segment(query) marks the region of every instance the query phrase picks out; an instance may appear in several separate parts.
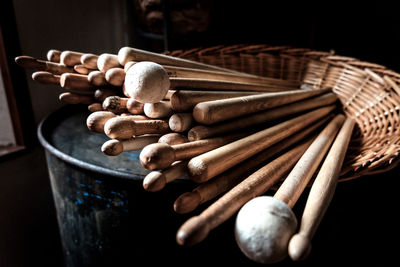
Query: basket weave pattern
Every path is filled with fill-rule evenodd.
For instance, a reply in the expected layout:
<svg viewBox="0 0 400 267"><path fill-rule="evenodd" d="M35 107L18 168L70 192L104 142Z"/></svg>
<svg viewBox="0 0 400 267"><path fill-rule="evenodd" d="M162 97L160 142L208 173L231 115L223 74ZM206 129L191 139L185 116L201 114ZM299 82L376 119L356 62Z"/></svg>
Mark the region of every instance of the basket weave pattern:
<svg viewBox="0 0 400 267"><path fill-rule="evenodd" d="M329 88L338 95L341 102L342 111L357 122L357 126L352 137L339 181L347 180L366 175L374 174L386 171L394 167L399 163L398 158L400 151L400 120L399 116L400 100L400 74L388 69L383 66L349 57L335 55L333 51L323 52L285 46L251 45L234 45L232 46L218 46L207 48L196 48L189 50L180 50L169 53L171 55L185 58L253 74L268 77L289 81L293 84L293 89L297 88L317 90Z"/></svg>

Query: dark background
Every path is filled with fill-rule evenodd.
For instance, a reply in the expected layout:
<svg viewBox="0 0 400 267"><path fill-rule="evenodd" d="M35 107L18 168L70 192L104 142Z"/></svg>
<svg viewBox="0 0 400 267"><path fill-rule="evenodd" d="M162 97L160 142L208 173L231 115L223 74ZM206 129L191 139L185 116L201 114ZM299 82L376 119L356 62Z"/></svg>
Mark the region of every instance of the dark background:
<svg viewBox="0 0 400 267"><path fill-rule="evenodd" d="M326 51L333 49L339 55L349 56L384 65L396 71L400 71L399 33L400 23L397 7L381 2L371 3L356 7L329 2L327 6L285 1L225 1L213 2L210 25L207 32L182 36L170 36L169 50L221 44L247 43L251 44L264 43L275 45L289 45ZM1 25L14 81L24 81L15 87L16 95L30 101L21 108L28 114L23 119L24 125L30 125L27 131L34 136L37 123L62 105L57 100L60 89L38 85L29 80L31 72L15 68L11 60L22 53L43 59L48 49L73 50L97 53L117 53L119 48L128 45L150 50L154 47L162 47L158 41L146 39L136 33L134 15L125 9L133 6L127 1L33 1L15 0L6 2L1 8ZM400 237L397 218L399 168L384 174L370 176L339 184L332 203L313 241L313 250L307 262L293 264L289 259L280 264L302 266L334 263L344 265L387 264L397 261L396 241ZM62 266L62 255L55 213L43 150L33 137L26 151L0 161L0 266ZM214 240L212 231L210 239L219 244L221 250L232 249L232 253L239 253L232 240ZM300 215L305 200L306 192L294 209ZM229 220L221 229L229 229L233 224ZM244 258L242 264L248 264Z"/></svg>

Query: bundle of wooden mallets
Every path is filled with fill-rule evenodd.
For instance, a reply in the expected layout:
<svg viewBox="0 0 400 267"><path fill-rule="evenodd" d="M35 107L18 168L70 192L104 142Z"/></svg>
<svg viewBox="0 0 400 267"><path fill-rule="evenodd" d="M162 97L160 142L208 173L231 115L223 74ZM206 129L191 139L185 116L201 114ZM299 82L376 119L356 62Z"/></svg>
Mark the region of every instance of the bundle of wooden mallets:
<svg viewBox="0 0 400 267"><path fill-rule="evenodd" d="M103 144L101 149L106 155L115 156L125 151L141 150L140 161L144 168L152 171L143 179L143 188L148 191L158 191L177 178L186 177L200 184L191 192L184 193L174 202L174 210L180 214L192 212L201 204L215 198L221 196L199 215L191 218L181 226L177 233L177 242L182 245L193 245L205 239L209 232L238 212L235 228L236 241L244 254L254 261L265 263L277 262L289 255L294 260L304 259L310 251L310 242L332 197L354 126L354 121L337 112L337 96L328 90L304 90L291 81L257 76L170 56L124 47L117 55L107 54L98 55L68 51L49 50L46 61L24 56L15 59L20 66L37 70L32 76L33 80L47 84L58 84L68 92L60 94L60 100L72 104L88 104L91 112L87 119L87 125L90 130L105 134L111 139ZM297 220L291 209L312 179L314 179L299 229ZM279 186L274 197L261 196L273 186Z"/></svg>

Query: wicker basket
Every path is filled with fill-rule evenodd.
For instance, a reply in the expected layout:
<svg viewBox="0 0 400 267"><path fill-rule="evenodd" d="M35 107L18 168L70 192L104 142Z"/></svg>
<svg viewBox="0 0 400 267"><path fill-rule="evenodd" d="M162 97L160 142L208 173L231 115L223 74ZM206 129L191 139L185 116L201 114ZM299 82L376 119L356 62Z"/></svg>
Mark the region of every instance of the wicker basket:
<svg viewBox="0 0 400 267"><path fill-rule="evenodd" d="M400 100L400 74L377 64L361 61L354 58L335 55L333 51L323 52L285 46L253 45L246 45L221 46L174 51L168 54L172 55L258 75L292 81L297 88L310 89L316 90L330 88L337 94L342 104L342 109L345 114L355 119L357 126L352 137L340 177L340 182L362 176L384 172L395 167L399 162L398 158L400 151L400 120L399 116Z"/></svg>

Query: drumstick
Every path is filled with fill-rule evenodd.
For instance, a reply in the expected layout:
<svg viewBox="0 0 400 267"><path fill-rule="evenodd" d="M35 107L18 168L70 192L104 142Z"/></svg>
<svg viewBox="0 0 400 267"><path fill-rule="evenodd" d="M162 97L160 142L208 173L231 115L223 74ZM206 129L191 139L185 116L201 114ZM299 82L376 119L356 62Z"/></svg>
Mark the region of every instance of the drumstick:
<svg viewBox="0 0 400 267"><path fill-rule="evenodd" d="M105 78L108 83L114 86L118 86L118 87L123 85L125 78L125 72L123 69L119 68L111 68L107 70L105 74Z"/></svg>
<svg viewBox="0 0 400 267"><path fill-rule="evenodd" d="M193 110L193 116L196 121L203 124L212 124L226 120L253 113L280 106L316 96L326 93L331 89L324 90L295 90L283 92L268 93L218 100L203 102L196 105Z"/></svg>
<svg viewBox="0 0 400 267"><path fill-rule="evenodd" d="M128 98L128 100L126 104L127 109L130 113L135 114L144 114L144 104L139 102L133 98Z"/></svg>
<svg viewBox="0 0 400 267"><path fill-rule="evenodd" d="M193 123L194 122L193 117L191 113L174 113L169 119L169 126L172 131L177 132L183 132L189 130Z"/></svg>
<svg viewBox="0 0 400 267"><path fill-rule="evenodd" d="M274 263L281 260L287 256L288 252L288 244L290 239L297 227L297 221L296 217L292 211L294 205L309 182L332 143L338 131L342 125L345 119L343 115L339 114L331 121L312 143L293 168L273 197L267 197L255 198L242 207L237 216L235 227L235 238L239 247L246 256L255 261L261 263Z"/></svg>
<svg viewBox="0 0 400 267"><path fill-rule="evenodd" d="M151 118L155 118L155 119L168 117L172 115L173 111L171 107L170 101L159 101L161 102L153 103L145 103L143 109L145 115Z"/></svg>
<svg viewBox="0 0 400 267"><path fill-rule="evenodd" d="M175 145L169 145L165 143L159 143L151 144L145 147L140 154L139 158L141 163L143 167L150 170L159 169L164 169L168 167L175 161L185 160L204 153L231 142L237 139L246 135L242 133L241 134L237 134L207 139L191 142Z"/></svg>
<svg viewBox="0 0 400 267"><path fill-rule="evenodd" d="M66 92L59 95L59 100L68 104L90 104L94 103L94 99L93 96L89 95L84 95L70 92Z"/></svg>
<svg viewBox="0 0 400 267"><path fill-rule="evenodd" d="M90 69L97 69L97 64L98 56L90 53L86 53L81 56L81 64L87 68Z"/></svg>
<svg viewBox="0 0 400 267"><path fill-rule="evenodd" d="M105 124L108 120L117 116L113 113L108 111L96 111L98 112L94 112L87 117L86 124L89 130L99 133L104 133L104 126Z"/></svg>
<svg viewBox="0 0 400 267"><path fill-rule="evenodd" d="M187 173L187 166L188 160L184 160L182 161L178 161L171 164L171 166L161 171L152 171L144 178L143 183L143 187L146 191L153 192L159 191L164 188L166 184L171 182L181 177Z"/></svg>
<svg viewBox="0 0 400 267"><path fill-rule="evenodd" d="M128 95L143 103L154 103L163 99L168 91L169 87L176 88L186 88L210 90L228 90L251 91L272 92L286 90L288 88L284 86L257 84L239 82L194 78L180 78L170 77L162 66L153 62L140 62L135 64L127 70L124 85L127 96Z"/></svg>
<svg viewBox="0 0 400 267"><path fill-rule="evenodd" d="M59 63L60 61L60 59L61 51L53 49L49 50L46 56L47 60L51 62Z"/></svg>
<svg viewBox="0 0 400 267"><path fill-rule="evenodd" d="M115 67L121 67L118 61L118 59L117 55L115 55L107 53L104 53L100 55L97 60L97 69L104 73L108 70Z"/></svg>
<svg viewBox="0 0 400 267"><path fill-rule="evenodd" d="M32 79L37 82L44 84L55 84L59 85L60 83L60 77L59 75L55 75L49 72L45 71L37 71L32 74Z"/></svg>
<svg viewBox="0 0 400 267"><path fill-rule="evenodd" d="M295 261L305 259L311 250L311 240L315 233L325 213L334 194L339 175L350 140L355 123L351 118L347 118L343 125L334 142L318 174L313 183L306 203L301 221L299 232L292 237L289 243L288 251L291 259Z"/></svg>
<svg viewBox="0 0 400 267"><path fill-rule="evenodd" d="M102 111L103 111L102 104L98 103L92 103L94 104L90 104L88 107L88 110L93 113L93 112Z"/></svg>
<svg viewBox="0 0 400 267"><path fill-rule="evenodd" d="M251 171L261 164L267 162L278 154L298 142L306 139L313 134L314 131L327 122L327 120L331 118L327 117L323 119L290 137L283 140L267 149L262 151L239 164L231 168L225 172L206 182L201 184L192 191L184 193L178 197L174 203L174 209L176 212L181 214L190 212L197 208L201 204L206 202L216 197L222 193L230 189L241 181L250 174Z"/></svg>
<svg viewBox="0 0 400 267"><path fill-rule="evenodd" d="M164 134L170 132L167 121L161 120L149 120L146 116L136 115L129 116L124 116L113 118L106 122L104 126L104 131L107 136L113 139L129 139L134 136L148 134Z"/></svg>
<svg viewBox="0 0 400 267"><path fill-rule="evenodd" d="M60 55L60 63L67 66L73 66L81 63L81 57L84 53L72 51L63 51Z"/></svg>
<svg viewBox="0 0 400 267"><path fill-rule="evenodd" d="M195 91L179 90L172 93L171 98L171 105L173 110L180 112L192 111L196 104L203 102L214 100L223 99L241 96L245 96L250 95L259 94L259 92L234 91Z"/></svg>
<svg viewBox="0 0 400 267"><path fill-rule="evenodd" d="M239 210L241 206L254 197L264 193L284 176L295 164L310 144L309 140L298 145L258 170L245 179L213 203L199 215L192 217L183 224L179 229L176 236L177 243L181 245L193 245L199 243L208 236L209 232L227 220Z"/></svg>
<svg viewBox="0 0 400 267"><path fill-rule="evenodd" d="M95 86L105 86L110 84L105 80L105 75L103 72L99 71L93 71L88 74L88 79L91 84Z"/></svg>
<svg viewBox="0 0 400 267"><path fill-rule="evenodd" d="M151 61L162 65L166 65L186 67L190 68L203 69L216 70L226 72L235 73L239 74L240 72L211 65L189 60L151 52L143 50L128 47L124 47L119 50L118 55L118 60L120 64L124 66L127 62L132 61L137 61L135 62L144 61ZM247 75L248 74L240 73L243 75Z"/></svg>
<svg viewBox="0 0 400 267"><path fill-rule="evenodd" d="M113 95L115 96L110 96L105 99L102 104L103 109L109 111L110 111L116 114L126 113L128 111L126 107L126 106L128 99L129 98L125 98L117 96Z"/></svg>
<svg viewBox="0 0 400 267"><path fill-rule="evenodd" d="M305 114L289 120L246 137L193 158L189 161L188 165L189 175L192 180L199 183L204 182L221 173L246 159L263 150L306 127L327 115L336 107L334 106L329 106L314 110Z"/></svg>
<svg viewBox="0 0 400 267"><path fill-rule="evenodd" d="M130 139L124 140L118 140L114 139L106 141L102 146L101 149L102 152L109 156L116 156L126 151L130 151L143 149L146 146L153 143L157 142L160 136L158 135L143 135L139 136L136 136Z"/></svg>
<svg viewBox="0 0 400 267"><path fill-rule="evenodd" d="M170 145L174 145L181 144L185 143L189 141L187 137L184 135L177 133L169 133L164 135L163 135L159 138L158 143L165 143Z"/></svg>
<svg viewBox="0 0 400 267"><path fill-rule="evenodd" d="M20 66L24 68L37 70L40 71L47 71L56 75L60 75L64 73L75 73L74 69L70 67L63 65L59 63L52 62L40 60L29 56L20 56L15 58L15 62Z"/></svg>
<svg viewBox="0 0 400 267"><path fill-rule="evenodd" d="M81 64L77 65L74 65L73 67L76 72L80 74L87 75L92 71L94 70L92 70L87 68Z"/></svg>
<svg viewBox="0 0 400 267"><path fill-rule="evenodd" d="M216 124L212 125L198 125L189 130L188 135L189 140L193 141L215 136L229 132L235 131L258 125L278 119L290 115L313 109L315 108L333 104L337 101L337 96L333 93L328 93L323 95L304 100L278 107L248 115Z"/></svg>
<svg viewBox="0 0 400 267"><path fill-rule="evenodd" d="M92 91L96 90L95 89L94 85L90 83L90 82L87 75L78 74L72 73L65 73L60 76L60 83L61 87L67 90L91 91Z"/></svg>

